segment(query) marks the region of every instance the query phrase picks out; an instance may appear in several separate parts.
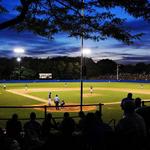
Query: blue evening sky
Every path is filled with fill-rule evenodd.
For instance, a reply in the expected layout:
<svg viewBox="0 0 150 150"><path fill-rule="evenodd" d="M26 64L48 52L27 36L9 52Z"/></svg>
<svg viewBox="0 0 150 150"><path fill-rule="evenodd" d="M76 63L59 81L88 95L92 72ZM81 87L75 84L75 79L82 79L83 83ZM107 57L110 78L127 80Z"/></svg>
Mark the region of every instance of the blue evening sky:
<svg viewBox="0 0 150 150"><path fill-rule="evenodd" d="M25 56L45 58L46 57L65 56L69 56L73 57L76 56L80 56L81 39L71 38L67 37L67 34L61 33L55 36L54 40L49 40L43 37L34 34L30 32L23 32L19 33L14 30L9 29L0 31L0 57L16 57L16 54L14 54L13 49L17 47L22 47L25 49L25 53L21 55ZM104 41L95 42L90 40L84 40L84 48L90 48L92 52L89 57L96 61L103 59L111 59L120 63L127 63L146 62L150 62L150 23L145 22L141 19L135 19L130 16L121 10L123 9L116 8L116 9L111 10L115 13L120 17L126 18L127 20L126 26L131 28L133 33L144 33L140 40L135 41L133 45L128 46L123 43L116 40L110 38ZM16 5L20 0L2 0L2 4L12 11L8 14L0 15L0 22L14 17L17 13L14 9L14 5Z"/></svg>

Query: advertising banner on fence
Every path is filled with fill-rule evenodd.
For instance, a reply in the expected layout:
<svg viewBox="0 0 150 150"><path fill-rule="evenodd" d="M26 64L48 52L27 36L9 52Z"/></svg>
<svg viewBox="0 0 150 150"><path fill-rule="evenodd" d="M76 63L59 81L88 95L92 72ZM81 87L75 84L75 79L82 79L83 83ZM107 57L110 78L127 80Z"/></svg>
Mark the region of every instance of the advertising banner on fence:
<svg viewBox="0 0 150 150"><path fill-rule="evenodd" d="M52 73L39 73L39 79L52 79Z"/></svg>

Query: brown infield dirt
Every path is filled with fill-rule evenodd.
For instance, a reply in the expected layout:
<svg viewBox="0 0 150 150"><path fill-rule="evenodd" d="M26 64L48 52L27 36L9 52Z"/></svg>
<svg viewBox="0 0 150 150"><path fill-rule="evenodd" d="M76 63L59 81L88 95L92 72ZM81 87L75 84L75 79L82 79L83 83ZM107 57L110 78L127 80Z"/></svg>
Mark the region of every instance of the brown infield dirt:
<svg viewBox="0 0 150 150"><path fill-rule="evenodd" d="M26 89L17 89L7 90L7 91L12 93L15 94L30 98L38 101L43 102L43 104L35 105L33 106L38 106L47 105L47 99L45 99L34 96L29 95L29 93L34 92L42 92L47 91L45 92L54 91L80 91L80 88L30 88ZM94 88L94 90L98 90L113 91L120 91L130 93L128 92L143 94L150 94L150 90L136 89L129 89L113 88ZM47 111L52 112L79 112L80 110L80 106L76 106L74 107L67 107L61 108L58 110L57 111L55 107L51 107L47 109ZM85 111L96 110L96 106L84 106L82 107L83 111ZM82 96L86 97L90 97L97 96L97 95L101 96L101 94L89 93L90 94L85 94ZM121 102L116 102L112 103L104 103L105 105L114 104L118 104ZM77 105L74 103L67 103L67 105ZM35 108L33 109L44 110L41 108ZM52 102L52 106L54 106L54 102ZM88 90L88 88L84 88L87 90Z"/></svg>
<svg viewBox="0 0 150 150"><path fill-rule="evenodd" d="M47 108L47 112L79 112L80 110L80 106L76 106L66 107L61 108L60 106L59 110L56 110L55 106L54 105L54 104L51 105L55 107L51 107ZM82 110L85 111L87 111L96 110L96 106L82 106ZM46 105L47 107L47 103L43 103L45 104L35 105L31 105L34 106L45 106ZM33 109L39 110L43 110L44 112L43 108L35 108ZM67 104L70 105L77 105L74 103L70 104L72 103Z"/></svg>

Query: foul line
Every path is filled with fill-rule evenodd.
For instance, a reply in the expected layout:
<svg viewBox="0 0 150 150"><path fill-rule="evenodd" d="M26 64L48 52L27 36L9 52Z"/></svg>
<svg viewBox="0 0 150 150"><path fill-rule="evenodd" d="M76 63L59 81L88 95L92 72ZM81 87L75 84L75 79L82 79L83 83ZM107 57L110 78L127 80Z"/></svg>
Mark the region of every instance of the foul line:
<svg viewBox="0 0 150 150"><path fill-rule="evenodd" d="M22 96L33 99L38 101L46 103L45 102L47 103L49 101L42 98L37 97L26 94L16 92L11 90L7 90L8 92L18 95Z"/></svg>

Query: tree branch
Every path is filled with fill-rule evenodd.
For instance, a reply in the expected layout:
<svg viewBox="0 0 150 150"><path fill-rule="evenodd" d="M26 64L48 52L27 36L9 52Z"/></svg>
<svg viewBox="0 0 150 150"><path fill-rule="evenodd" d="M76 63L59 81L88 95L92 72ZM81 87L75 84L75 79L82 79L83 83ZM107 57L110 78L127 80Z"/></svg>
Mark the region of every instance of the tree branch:
<svg viewBox="0 0 150 150"><path fill-rule="evenodd" d="M9 27L13 26L23 21L24 20L26 15L28 11L29 6L32 2L29 0L26 1L25 3L25 0L23 4L22 1L23 0L20 0L22 5L22 9L20 14L16 17L12 19L1 23L0 26L0 30L5 29Z"/></svg>

